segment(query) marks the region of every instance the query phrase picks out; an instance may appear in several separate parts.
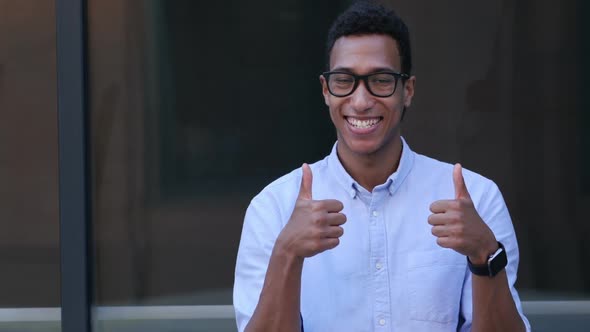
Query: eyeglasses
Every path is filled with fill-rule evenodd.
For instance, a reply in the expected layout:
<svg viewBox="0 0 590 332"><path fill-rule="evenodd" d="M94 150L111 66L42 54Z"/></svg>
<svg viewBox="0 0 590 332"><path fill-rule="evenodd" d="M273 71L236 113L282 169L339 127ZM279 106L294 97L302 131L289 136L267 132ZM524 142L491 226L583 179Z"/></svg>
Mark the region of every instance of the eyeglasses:
<svg viewBox="0 0 590 332"><path fill-rule="evenodd" d="M345 97L350 95L355 91L358 86L360 81L364 81L365 86L372 95L378 97L388 97L394 94L397 84L398 78L404 80L410 77L406 74L391 72L379 72L366 75L356 75L345 72L325 72L321 75L326 79L329 93L337 97Z"/></svg>

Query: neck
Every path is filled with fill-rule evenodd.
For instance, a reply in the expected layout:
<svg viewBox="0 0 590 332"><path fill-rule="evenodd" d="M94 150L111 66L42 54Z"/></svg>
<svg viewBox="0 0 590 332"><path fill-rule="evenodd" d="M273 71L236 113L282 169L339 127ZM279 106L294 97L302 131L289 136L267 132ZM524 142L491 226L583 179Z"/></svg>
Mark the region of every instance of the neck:
<svg viewBox="0 0 590 332"><path fill-rule="evenodd" d="M394 173L397 169L400 161L403 144L399 135L388 145L382 149L370 154L360 154L344 149L342 144L338 144L337 149L339 159L346 171L350 174L353 179L370 192L377 186L384 183L390 175Z"/></svg>

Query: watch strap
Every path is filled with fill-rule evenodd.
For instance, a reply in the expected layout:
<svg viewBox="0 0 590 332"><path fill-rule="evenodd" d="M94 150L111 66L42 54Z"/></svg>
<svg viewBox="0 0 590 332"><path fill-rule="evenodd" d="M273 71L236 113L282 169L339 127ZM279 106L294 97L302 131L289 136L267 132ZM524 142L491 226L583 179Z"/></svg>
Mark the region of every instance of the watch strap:
<svg viewBox="0 0 590 332"><path fill-rule="evenodd" d="M467 256L468 267L470 271L474 274L480 276L484 276L493 277L497 274L504 269L507 264L507 257L505 249L502 243L498 241L499 249L500 249L497 255L488 257L486 264L472 264L472 263Z"/></svg>

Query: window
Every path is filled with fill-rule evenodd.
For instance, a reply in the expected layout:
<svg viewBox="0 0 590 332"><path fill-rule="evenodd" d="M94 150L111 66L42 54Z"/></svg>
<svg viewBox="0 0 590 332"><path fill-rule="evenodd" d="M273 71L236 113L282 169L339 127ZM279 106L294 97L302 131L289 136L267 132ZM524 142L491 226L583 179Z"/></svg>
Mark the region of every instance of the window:
<svg viewBox="0 0 590 332"><path fill-rule="evenodd" d="M88 2L89 32L89 61L93 224L95 249L95 305L109 318L111 306L162 306L162 311L177 305L216 306L230 318L226 321L200 321L204 329L208 324L232 330L231 292L235 259L244 212L251 198L272 180L301 165L325 157L336 138L320 92L319 75L325 70L324 41L330 22L350 1L308 4L300 1L268 1L255 4L235 0L221 2L92 0ZM522 255L518 284L523 300L588 299L590 287L586 265L590 252L586 242L589 232L583 207L589 204L589 166L587 100L589 59L587 45L589 29L582 17L579 2L497 1L450 6L443 2L424 5L410 1L396 1L395 8L408 23L412 36L417 94L404 120L403 134L415 151L449 162L460 161L466 167L494 180L500 186L512 215ZM114 331L116 325L98 321L99 330ZM279 72L290 79L277 81Z"/></svg>

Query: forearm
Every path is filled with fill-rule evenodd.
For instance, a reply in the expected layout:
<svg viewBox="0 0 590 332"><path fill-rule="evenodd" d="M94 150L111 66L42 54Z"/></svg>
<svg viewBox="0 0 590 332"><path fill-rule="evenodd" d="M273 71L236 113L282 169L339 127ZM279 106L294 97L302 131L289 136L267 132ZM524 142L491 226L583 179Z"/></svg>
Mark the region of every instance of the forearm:
<svg viewBox="0 0 590 332"><path fill-rule="evenodd" d="M303 263L303 258L293 256L279 249L275 248L270 259L264 283L257 307L245 330L247 332L257 332L276 331L297 332L301 331L300 320L300 300L301 278Z"/></svg>
<svg viewBox="0 0 590 332"><path fill-rule="evenodd" d="M491 278L486 276L479 276L472 274L473 310L473 316L472 331L478 332L499 331L505 332L522 331L526 330L524 323L517 309L510 291L506 273L507 271L503 270L495 276Z"/></svg>

